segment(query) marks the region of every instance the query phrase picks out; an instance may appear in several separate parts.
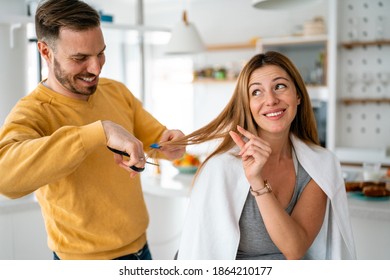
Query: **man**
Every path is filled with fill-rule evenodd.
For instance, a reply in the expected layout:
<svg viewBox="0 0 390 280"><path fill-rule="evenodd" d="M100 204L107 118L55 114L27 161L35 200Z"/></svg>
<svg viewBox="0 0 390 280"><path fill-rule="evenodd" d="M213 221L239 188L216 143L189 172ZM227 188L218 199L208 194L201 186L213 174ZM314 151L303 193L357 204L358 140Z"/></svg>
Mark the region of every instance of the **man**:
<svg viewBox="0 0 390 280"><path fill-rule="evenodd" d="M105 61L104 51L106 47L100 25L99 14L87 4L78 0L49 0L39 3L35 20L39 51L46 61L49 70L47 79L42 81L31 94L21 99L8 116L0 132L0 192L11 198L17 198L35 192L41 207L48 236L48 244L54 255L54 259L151 259L145 234L148 223L148 215L137 170L145 166L144 149L154 143L166 142L184 136L181 131L167 129L142 108L141 104L122 83L98 77ZM158 149L166 159L172 159L183 156L184 147L174 148L167 145ZM128 153L129 158L112 153L107 147Z"/></svg>

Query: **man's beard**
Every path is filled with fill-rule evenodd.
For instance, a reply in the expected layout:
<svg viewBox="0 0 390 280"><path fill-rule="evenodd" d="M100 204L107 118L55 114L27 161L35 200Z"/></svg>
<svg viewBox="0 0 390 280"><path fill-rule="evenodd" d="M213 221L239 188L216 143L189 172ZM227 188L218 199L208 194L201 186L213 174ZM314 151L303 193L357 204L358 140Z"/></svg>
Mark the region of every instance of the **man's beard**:
<svg viewBox="0 0 390 280"><path fill-rule="evenodd" d="M85 96L89 96L95 93L96 89L97 89L97 85L92 86L88 87L78 87L71 76L66 74L62 69L60 64L54 57L54 74L56 78L63 87L68 90L75 94L77 94ZM96 76L94 75L88 75L91 76Z"/></svg>

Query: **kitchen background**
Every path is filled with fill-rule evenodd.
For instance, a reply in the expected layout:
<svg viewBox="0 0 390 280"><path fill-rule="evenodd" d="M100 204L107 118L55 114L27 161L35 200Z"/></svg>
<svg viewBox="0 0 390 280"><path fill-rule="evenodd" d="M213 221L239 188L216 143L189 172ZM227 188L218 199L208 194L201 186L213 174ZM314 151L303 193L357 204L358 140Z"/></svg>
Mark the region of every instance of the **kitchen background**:
<svg viewBox="0 0 390 280"><path fill-rule="evenodd" d="M363 162L372 161L381 162L383 171L390 166L390 0L338 0L286 1L293 5L287 8L256 9L249 0L90 0L88 2L102 13L103 26L107 47L107 60L102 75L123 81L154 115L170 128L178 128L188 133L208 122L218 114L229 100L235 85L235 77L247 60L258 52L272 49L286 53L298 66L307 84L317 119L322 145L334 151L342 162L347 177L360 177ZM18 99L28 93L45 75L45 68L36 52L33 17L37 2L24 0L0 0L0 125ZM151 224L148 232L150 245L154 257L158 259L172 259L178 243L192 176L178 173L170 164L164 163L160 175L149 172L143 174L145 196L150 212ZM46 243L46 236L39 207L32 196L12 201L0 196L0 259L51 259ZM350 197L349 201L359 259L390 259L390 202L387 198L372 200ZM187 10L188 20L196 26L207 48L202 53L183 55L167 55L166 50L172 28L180 21L183 10ZM201 156L208 152L208 147L193 147L190 151ZM277 4L281 0L269 0Z"/></svg>

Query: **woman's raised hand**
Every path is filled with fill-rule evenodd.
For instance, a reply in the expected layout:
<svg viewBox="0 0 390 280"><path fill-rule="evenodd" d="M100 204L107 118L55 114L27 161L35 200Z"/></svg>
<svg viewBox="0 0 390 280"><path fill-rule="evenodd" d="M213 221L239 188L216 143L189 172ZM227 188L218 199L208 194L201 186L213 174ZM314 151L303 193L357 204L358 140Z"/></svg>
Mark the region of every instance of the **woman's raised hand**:
<svg viewBox="0 0 390 280"><path fill-rule="evenodd" d="M263 184L263 179L261 173L263 167L267 161L271 153L271 148L268 142L265 141L256 135L253 134L239 126L237 126L237 130L242 136L235 132L231 130L229 133L233 140L239 147L241 149L239 155L241 156L246 176L249 182L252 186L260 184Z"/></svg>

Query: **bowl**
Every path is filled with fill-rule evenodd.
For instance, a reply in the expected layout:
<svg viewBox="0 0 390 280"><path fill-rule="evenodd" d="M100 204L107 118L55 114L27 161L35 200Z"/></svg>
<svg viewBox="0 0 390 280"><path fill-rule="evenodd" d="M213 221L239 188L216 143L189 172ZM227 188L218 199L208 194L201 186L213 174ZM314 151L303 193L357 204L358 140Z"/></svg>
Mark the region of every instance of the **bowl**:
<svg viewBox="0 0 390 280"><path fill-rule="evenodd" d="M184 166L174 165L174 167L180 172L178 173L187 174L192 174L196 173L196 172L198 168L197 166Z"/></svg>

